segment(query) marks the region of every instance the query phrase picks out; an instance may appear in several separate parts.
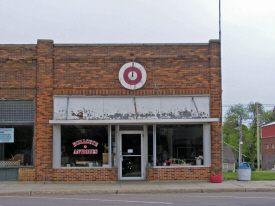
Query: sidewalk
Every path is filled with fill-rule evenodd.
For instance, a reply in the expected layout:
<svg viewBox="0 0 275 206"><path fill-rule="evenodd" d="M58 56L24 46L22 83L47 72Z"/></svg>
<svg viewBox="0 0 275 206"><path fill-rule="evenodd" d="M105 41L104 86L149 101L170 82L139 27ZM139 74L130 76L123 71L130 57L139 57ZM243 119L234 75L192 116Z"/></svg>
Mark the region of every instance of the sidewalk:
<svg viewBox="0 0 275 206"><path fill-rule="evenodd" d="M216 183L196 181L126 181L104 182L66 182L62 183L50 182L36 182L0 182L0 196L19 196L42 195L53 195L94 194L104 194L108 193L111 194L134 193L194 193L217 192L275 192L275 181L238 181L233 180L229 181L224 181L221 183Z"/></svg>

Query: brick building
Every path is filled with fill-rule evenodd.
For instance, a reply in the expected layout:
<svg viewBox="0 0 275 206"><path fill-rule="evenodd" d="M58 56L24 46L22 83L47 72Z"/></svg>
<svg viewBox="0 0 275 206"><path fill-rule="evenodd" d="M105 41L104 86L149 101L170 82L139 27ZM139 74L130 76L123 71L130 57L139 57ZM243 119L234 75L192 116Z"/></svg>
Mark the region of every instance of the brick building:
<svg viewBox="0 0 275 206"><path fill-rule="evenodd" d="M275 142L275 123L271 123L264 126L263 125L261 129L262 147L262 170L271 170L271 169L275 170L275 146L274 148Z"/></svg>
<svg viewBox="0 0 275 206"><path fill-rule="evenodd" d="M39 181L100 181L123 180L209 180L211 172L222 173L221 139L221 89L220 40L211 40L207 43L195 44L54 44L52 40L38 40L36 45L0 45L0 96L0 180Z"/></svg>

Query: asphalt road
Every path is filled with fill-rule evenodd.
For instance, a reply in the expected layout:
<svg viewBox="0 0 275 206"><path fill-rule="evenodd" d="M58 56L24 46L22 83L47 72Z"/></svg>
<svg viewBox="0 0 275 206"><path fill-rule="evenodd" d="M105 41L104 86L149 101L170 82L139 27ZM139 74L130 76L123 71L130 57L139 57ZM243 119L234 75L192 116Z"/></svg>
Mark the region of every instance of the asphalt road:
<svg viewBox="0 0 275 206"><path fill-rule="evenodd" d="M4 196L0 197L0 206L30 206L34 205L45 206L53 205L60 206L74 206L78 205L85 206L91 205L110 206L118 205L120 206L153 205L169 205L182 206L186 205L195 206L200 206L204 205L209 206L230 206L234 205L241 206L275 206L275 192L269 192L263 193L259 192L253 193L245 192L247 193L188 193L166 194L116 194L80 195L49 196L12 196L14 197Z"/></svg>

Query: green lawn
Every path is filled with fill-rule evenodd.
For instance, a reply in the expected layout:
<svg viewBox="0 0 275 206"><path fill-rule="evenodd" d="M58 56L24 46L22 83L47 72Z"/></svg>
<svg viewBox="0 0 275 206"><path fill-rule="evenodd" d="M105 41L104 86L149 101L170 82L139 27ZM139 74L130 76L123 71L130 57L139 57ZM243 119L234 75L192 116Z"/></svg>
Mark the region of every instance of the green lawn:
<svg viewBox="0 0 275 206"><path fill-rule="evenodd" d="M258 171L252 171L251 174L251 180L253 181L270 180L275 180L275 172L265 171L256 172ZM237 171L235 172L224 172L223 174L223 178L227 180L237 180Z"/></svg>

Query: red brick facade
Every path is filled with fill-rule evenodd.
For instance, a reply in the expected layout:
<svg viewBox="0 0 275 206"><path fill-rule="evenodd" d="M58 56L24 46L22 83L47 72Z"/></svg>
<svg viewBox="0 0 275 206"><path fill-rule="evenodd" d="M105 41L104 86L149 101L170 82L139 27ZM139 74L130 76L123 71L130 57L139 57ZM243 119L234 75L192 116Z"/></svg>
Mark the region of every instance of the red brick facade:
<svg viewBox="0 0 275 206"><path fill-rule="evenodd" d="M270 169L275 168L275 137L269 137L267 138L262 138L262 170L272 170Z"/></svg>
<svg viewBox="0 0 275 206"><path fill-rule="evenodd" d="M220 53L220 42L216 40L211 41L207 44L156 44L100 45L63 45L53 44L53 40L38 40L37 45L0 45L0 94L2 99L35 99L35 140L34 173L27 169L19 169L19 181L33 180L38 181L81 181L85 180L92 181L103 181L118 180L117 169L104 168L100 169L53 169L52 163L53 133L53 127L49 122L53 117L53 95L183 95L192 95L209 94L211 99L211 118L219 118L220 121L211 125L211 155L212 168L197 168L147 169L146 179L151 180L201 180L210 179L211 172L221 173L222 169L221 146L221 76ZM118 74L121 65L134 60L143 65L147 73L146 83L140 90L127 90L119 83Z"/></svg>

